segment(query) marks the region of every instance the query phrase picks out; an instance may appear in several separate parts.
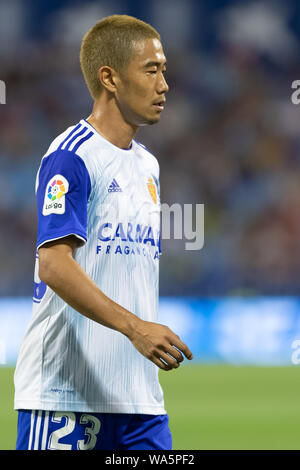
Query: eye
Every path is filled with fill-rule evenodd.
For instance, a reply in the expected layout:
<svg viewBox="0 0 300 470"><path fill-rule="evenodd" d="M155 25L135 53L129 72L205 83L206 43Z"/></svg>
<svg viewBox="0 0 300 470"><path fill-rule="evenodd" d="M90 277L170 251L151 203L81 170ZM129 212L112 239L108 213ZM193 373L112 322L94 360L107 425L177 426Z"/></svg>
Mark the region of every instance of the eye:
<svg viewBox="0 0 300 470"><path fill-rule="evenodd" d="M154 74L158 71L155 70L151 70L147 71L147 73Z"/></svg>

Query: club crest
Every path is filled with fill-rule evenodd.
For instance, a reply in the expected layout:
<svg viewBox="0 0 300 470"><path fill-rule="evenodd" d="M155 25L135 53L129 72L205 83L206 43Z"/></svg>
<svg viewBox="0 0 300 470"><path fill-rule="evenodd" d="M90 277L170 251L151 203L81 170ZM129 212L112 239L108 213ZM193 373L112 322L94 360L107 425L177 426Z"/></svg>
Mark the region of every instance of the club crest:
<svg viewBox="0 0 300 470"><path fill-rule="evenodd" d="M148 180L147 184L149 192L154 203L156 204L157 202L156 186L155 185L153 182L152 178L149 177Z"/></svg>

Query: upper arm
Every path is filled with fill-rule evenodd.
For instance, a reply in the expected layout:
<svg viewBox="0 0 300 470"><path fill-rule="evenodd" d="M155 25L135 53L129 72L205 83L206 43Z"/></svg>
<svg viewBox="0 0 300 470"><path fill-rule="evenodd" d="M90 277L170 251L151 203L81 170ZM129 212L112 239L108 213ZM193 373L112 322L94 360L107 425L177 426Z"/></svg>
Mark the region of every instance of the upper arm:
<svg viewBox="0 0 300 470"><path fill-rule="evenodd" d="M58 257L61 259L65 257L72 257L76 248L79 246L79 241L75 236L71 235L57 240L48 242L44 244L38 249L39 255L39 277L41 280L46 279L46 277L52 269L55 269L55 264Z"/></svg>
<svg viewBox="0 0 300 470"><path fill-rule="evenodd" d="M89 174L84 162L79 156L71 152L63 150L59 150L49 155L43 159L38 173L36 186L38 225L37 244L38 249L46 244L74 235L81 243L85 243L87 239L87 211L88 201L91 189L91 182Z"/></svg>

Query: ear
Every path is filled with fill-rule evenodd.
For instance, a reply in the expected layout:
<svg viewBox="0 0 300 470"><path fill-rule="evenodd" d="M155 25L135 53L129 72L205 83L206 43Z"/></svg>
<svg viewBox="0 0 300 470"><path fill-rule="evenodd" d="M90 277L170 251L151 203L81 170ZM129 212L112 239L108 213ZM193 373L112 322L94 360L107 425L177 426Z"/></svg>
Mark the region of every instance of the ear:
<svg viewBox="0 0 300 470"><path fill-rule="evenodd" d="M104 88L110 92L115 93L116 91L116 75L117 75L114 69L108 66L102 66L98 71L98 78L103 88Z"/></svg>

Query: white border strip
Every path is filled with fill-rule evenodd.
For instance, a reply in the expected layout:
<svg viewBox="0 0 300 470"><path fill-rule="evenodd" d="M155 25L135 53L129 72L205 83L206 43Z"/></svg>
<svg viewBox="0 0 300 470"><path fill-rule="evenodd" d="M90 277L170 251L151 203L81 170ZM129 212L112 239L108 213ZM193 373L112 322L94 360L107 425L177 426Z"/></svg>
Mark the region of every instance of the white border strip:
<svg viewBox="0 0 300 470"><path fill-rule="evenodd" d="M35 436L34 446L34 450L38 450L39 448L39 441L41 425L42 416L42 412L41 409L38 413L36 425Z"/></svg>
<svg viewBox="0 0 300 470"><path fill-rule="evenodd" d="M28 450L31 450L33 437L34 428L35 414L35 410L33 410L31 414L30 427L30 432L29 439Z"/></svg>
<svg viewBox="0 0 300 470"><path fill-rule="evenodd" d="M86 239L82 237L77 234L73 233L69 233L64 235L63 235L59 237L51 239L48 239L42 242L37 248L38 249L46 243L57 240L62 239L70 235L74 235L75 236L81 240L85 243L86 243Z"/></svg>
<svg viewBox="0 0 300 470"><path fill-rule="evenodd" d="M46 450L47 438L48 431L49 419L49 411L46 411L45 414L44 422L43 433L42 437L41 450Z"/></svg>

